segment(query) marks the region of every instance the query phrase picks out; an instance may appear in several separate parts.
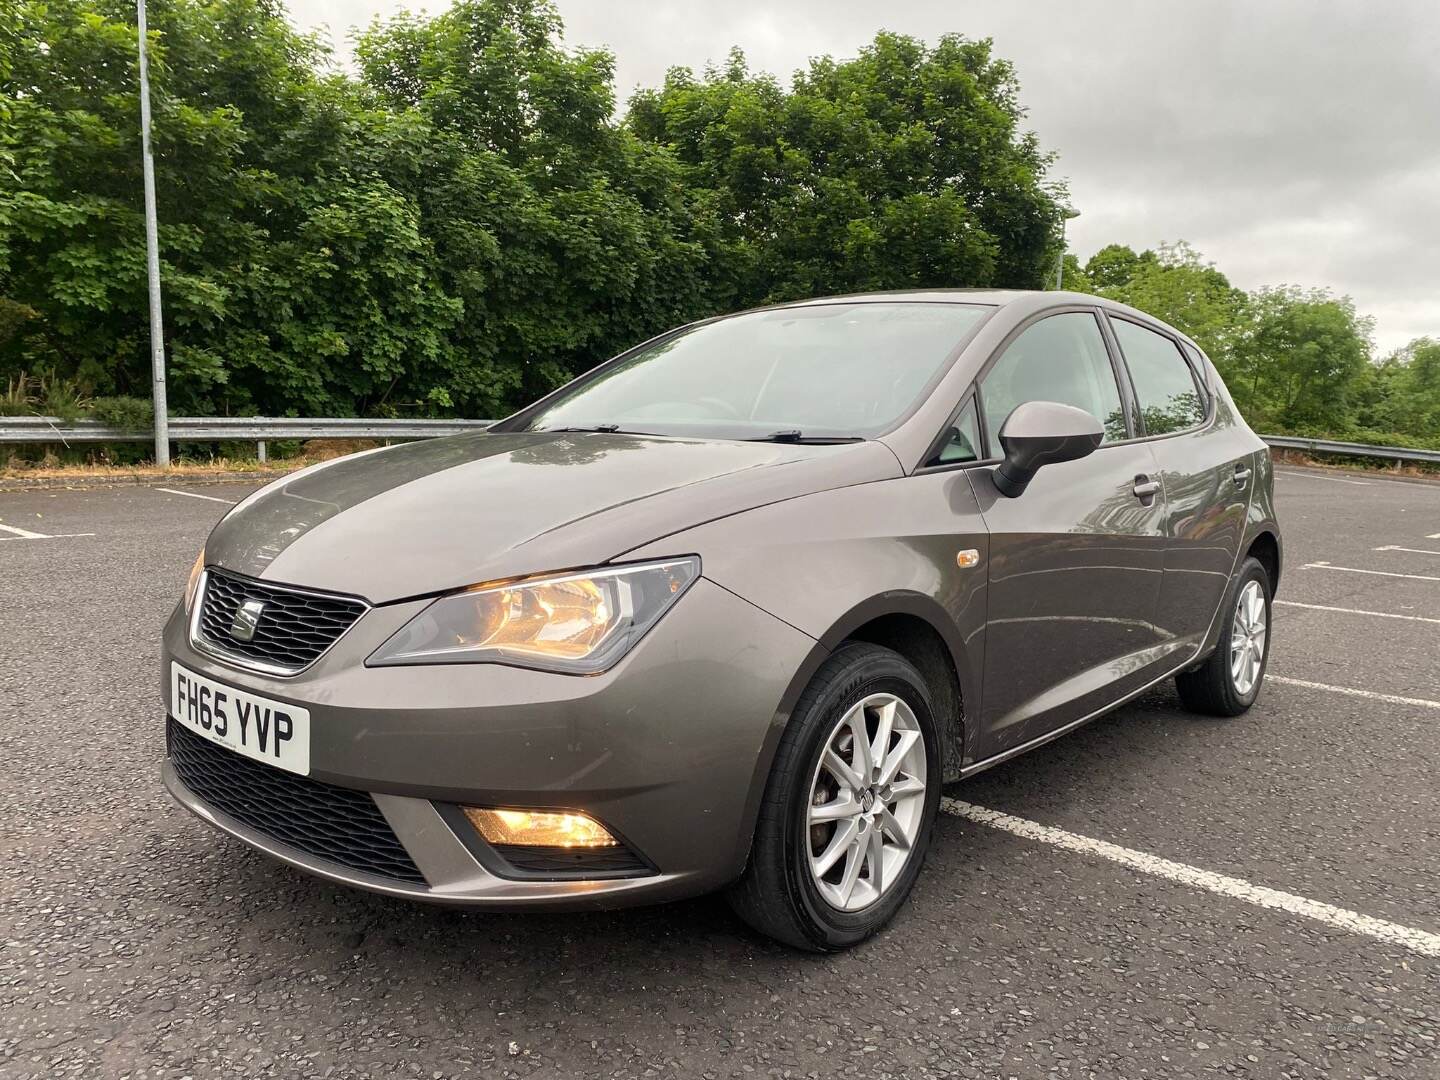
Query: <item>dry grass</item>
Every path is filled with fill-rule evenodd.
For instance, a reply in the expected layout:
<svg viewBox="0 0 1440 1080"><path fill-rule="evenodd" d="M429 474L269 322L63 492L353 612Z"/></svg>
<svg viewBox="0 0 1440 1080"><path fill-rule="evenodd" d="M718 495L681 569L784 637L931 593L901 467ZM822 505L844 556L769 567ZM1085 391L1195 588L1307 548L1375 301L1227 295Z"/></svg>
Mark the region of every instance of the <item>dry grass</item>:
<svg viewBox="0 0 1440 1080"><path fill-rule="evenodd" d="M1304 467L1359 473L1383 477L1405 477L1434 480L1440 479L1440 469L1424 464L1413 464L1396 461L1393 465L1381 467L1342 457L1322 455L1318 456L1302 451L1286 449L1274 449L1271 454L1277 463Z"/></svg>
<svg viewBox="0 0 1440 1080"><path fill-rule="evenodd" d="M377 446L378 442L366 440L313 440L303 444L300 454L282 459L272 459L263 463L254 458L231 458L177 459L167 471L149 464L121 465L98 459L83 463L63 463L52 455L38 461L24 461L12 455L0 470L0 486L25 487L102 485L161 481L219 482L236 478L280 476L312 464Z"/></svg>

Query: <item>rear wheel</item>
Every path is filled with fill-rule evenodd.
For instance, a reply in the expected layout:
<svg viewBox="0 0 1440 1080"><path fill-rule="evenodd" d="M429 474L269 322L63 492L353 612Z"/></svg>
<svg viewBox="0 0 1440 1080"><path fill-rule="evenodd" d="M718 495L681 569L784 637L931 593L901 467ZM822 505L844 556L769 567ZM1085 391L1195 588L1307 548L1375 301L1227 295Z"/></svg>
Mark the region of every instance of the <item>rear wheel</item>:
<svg viewBox="0 0 1440 1080"><path fill-rule="evenodd" d="M1271 586L1265 567L1252 557L1246 557L1232 583L1222 610L1229 615L1220 640L1211 656L1200 667L1176 676L1177 690L1184 706L1192 711L1219 716L1237 716L1248 710L1258 698L1268 660Z"/></svg>
<svg viewBox="0 0 1440 1080"><path fill-rule="evenodd" d="M884 925L903 903L920 871L939 801L941 782L937 739L926 684L914 667L894 651L865 642L842 645L822 666L802 696L779 746L760 812L752 854L745 875L729 892L733 909L754 928L787 944L819 951L843 949L862 940Z"/></svg>

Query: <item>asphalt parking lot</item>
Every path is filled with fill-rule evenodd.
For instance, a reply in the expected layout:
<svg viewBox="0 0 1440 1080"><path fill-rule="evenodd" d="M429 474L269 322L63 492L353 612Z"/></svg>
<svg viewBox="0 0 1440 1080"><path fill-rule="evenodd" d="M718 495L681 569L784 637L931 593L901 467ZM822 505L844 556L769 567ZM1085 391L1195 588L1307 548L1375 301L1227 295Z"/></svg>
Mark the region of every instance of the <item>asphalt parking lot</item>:
<svg viewBox="0 0 1440 1080"><path fill-rule="evenodd" d="M1285 469L1276 482L1287 547L1266 690L1250 716L1224 722L1183 713L1169 685L1074 734L956 787L914 897L890 929L849 954L803 957L746 932L717 898L645 910L574 916L482 916L390 901L313 881L225 839L173 805L157 780L164 738L157 669L157 633L210 526L249 485L0 493L0 1077L400 1077L511 1076L1410 1077L1440 1077L1440 484Z"/></svg>

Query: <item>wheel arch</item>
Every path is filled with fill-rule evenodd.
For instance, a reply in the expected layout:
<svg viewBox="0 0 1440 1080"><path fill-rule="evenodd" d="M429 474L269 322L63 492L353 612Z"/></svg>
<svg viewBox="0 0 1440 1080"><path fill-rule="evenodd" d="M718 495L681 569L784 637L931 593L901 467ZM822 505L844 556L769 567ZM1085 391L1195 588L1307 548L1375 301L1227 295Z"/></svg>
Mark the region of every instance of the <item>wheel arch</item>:
<svg viewBox="0 0 1440 1080"><path fill-rule="evenodd" d="M911 662L925 679L936 711L941 746L943 783L958 780L968 751L967 738L973 736L973 726L965 723L966 710L978 707L978 675L972 675L968 661L969 653L955 623L938 602L918 592L895 590L871 596L840 615L818 639L797 670L783 696L757 762L742 828L740 848L744 855L736 869L737 876L749 860L759 808L770 777L780 739L790 723L798 701L819 668L836 649L847 641L862 641L891 648Z"/></svg>
<svg viewBox="0 0 1440 1080"><path fill-rule="evenodd" d="M846 641L863 641L893 649L914 665L925 680L935 709L942 751L942 771L947 782L959 778L961 765L966 759L966 739L971 730L965 721L967 706L979 698L970 678L966 647L952 619L937 601L920 593L899 591L883 593L865 600L840 616L820 638L820 645L827 655Z"/></svg>
<svg viewBox="0 0 1440 1080"><path fill-rule="evenodd" d="M1265 569L1270 580L1271 596L1277 595L1282 567L1282 551L1277 530L1267 526L1259 530L1249 541L1246 551L1246 556L1256 558Z"/></svg>

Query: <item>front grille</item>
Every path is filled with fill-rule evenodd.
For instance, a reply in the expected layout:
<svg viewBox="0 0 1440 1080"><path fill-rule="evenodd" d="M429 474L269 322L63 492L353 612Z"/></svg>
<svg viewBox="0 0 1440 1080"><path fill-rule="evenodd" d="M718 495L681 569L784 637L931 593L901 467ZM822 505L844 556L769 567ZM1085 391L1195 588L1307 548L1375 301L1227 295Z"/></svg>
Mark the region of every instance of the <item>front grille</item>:
<svg viewBox="0 0 1440 1080"><path fill-rule="evenodd" d="M363 601L347 597L298 591L211 569L207 571L196 627L200 645L207 645L238 662L250 661L293 674L303 669L320 656L353 625L368 608ZM249 599L265 604L250 641L238 641L230 632L238 609Z"/></svg>
<svg viewBox="0 0 1440 1080"><path fill-rule="evenodd" d="M167 731L168 753L178 778L201 800L245 825L306 854L358 871L425 886L425 879L368 793L323 783L259 763L211 742L170 718Z"/></svg>

